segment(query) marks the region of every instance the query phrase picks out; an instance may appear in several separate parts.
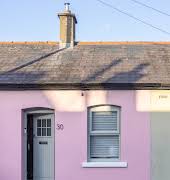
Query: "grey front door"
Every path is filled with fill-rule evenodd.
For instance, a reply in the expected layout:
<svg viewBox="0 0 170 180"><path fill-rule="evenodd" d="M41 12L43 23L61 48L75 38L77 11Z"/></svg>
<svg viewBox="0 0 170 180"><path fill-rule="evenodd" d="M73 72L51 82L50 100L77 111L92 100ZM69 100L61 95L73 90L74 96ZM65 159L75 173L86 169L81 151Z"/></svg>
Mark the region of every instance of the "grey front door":
<svg viewBox="0 0 170 180"><path fill-rule="evenodd" d="M44 115L34 115L33 120L34 124L34 128L33 147L33 180L54 180L54 115L50 114Z"/></svg>

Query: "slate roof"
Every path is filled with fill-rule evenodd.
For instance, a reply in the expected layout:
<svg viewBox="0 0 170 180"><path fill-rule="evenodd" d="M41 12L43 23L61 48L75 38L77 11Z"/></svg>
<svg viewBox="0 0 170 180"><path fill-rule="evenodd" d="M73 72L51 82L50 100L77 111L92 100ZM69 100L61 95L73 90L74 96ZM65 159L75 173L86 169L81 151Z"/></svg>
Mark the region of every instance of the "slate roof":
<svg viewBox="0 0 170 180"><path fill-rule="evenodd" d="M137 89L158 88L170 88L170 43L154 43L134 42L128 43L124 42L118 43L79 43L73 48L59 50L58 44L54 43L4 43L0 42L0 89L16 88L27 89L53 89L57 88L61 89L70 88L100 88L119 89L124 88L129 89L133 88Z"/></svg>

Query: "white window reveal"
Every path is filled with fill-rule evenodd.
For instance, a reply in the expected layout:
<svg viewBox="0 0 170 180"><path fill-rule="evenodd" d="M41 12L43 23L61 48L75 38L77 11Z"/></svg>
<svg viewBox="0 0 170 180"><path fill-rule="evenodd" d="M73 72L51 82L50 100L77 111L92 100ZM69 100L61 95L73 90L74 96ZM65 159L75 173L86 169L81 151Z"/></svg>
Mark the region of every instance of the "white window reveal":
<svg viewBox="0 0 170 180"><path fill-rule="evenodd" d="M83 167L127 167L127 163L125 162L120 162L120 107L116 106L108 105L103 105L101 106L97 106L89 108L88 115L88 162L84 163L83 162Z"/></svg>

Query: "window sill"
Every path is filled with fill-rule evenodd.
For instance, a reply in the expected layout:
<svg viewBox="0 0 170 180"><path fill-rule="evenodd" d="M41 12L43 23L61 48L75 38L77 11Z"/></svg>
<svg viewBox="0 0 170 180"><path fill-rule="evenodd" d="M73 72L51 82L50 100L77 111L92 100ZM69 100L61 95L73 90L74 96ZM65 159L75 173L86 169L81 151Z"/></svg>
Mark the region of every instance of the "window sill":
<svg viewBox="0 0 170 180"><path fill-rule="evenodd" d="M82 165L83 168L127 168L128 164L127 162L123 162L117 161L119 162L83 162Z"/></svg>

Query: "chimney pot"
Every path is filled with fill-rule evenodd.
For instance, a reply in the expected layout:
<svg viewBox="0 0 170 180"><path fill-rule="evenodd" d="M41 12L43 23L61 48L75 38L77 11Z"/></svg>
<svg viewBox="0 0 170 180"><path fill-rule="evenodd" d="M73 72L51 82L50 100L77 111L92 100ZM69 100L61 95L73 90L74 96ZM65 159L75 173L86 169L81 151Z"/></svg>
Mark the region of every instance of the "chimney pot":
<svg viewBox="0 0 170 180"><path fill-rule="evenodd" d="M66 3L64 4L65 6L65 10L68 11L69 11L69 9L70 3Z"/></svg>

